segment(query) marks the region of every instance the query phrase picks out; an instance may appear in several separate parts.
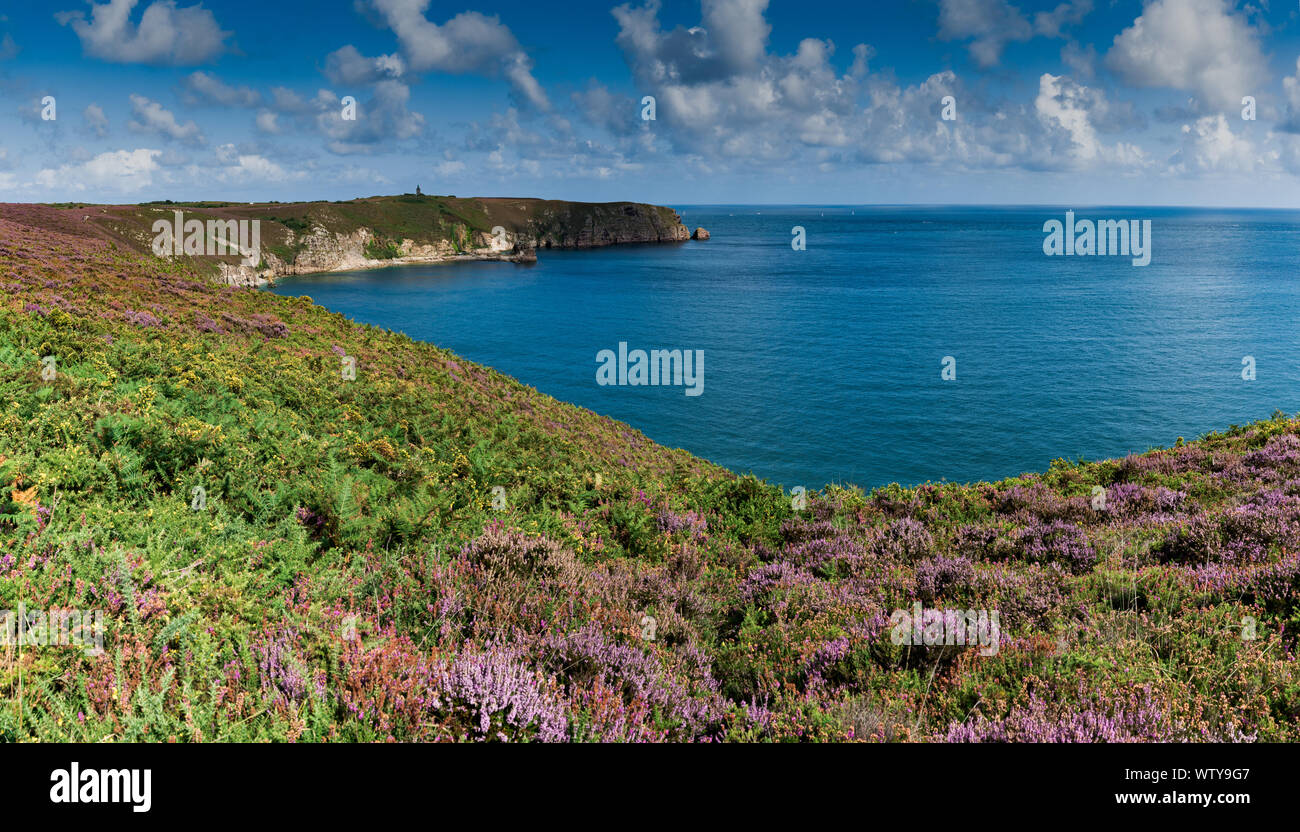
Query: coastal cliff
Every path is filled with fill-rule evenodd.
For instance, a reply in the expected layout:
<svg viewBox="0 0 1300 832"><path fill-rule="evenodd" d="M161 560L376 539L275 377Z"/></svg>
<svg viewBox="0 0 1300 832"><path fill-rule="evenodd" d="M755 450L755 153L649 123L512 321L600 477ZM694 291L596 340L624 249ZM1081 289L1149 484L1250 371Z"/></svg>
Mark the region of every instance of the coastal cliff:
<svg viewBox="0 0 1300 832"><path fill-rule="evenodd" d="M618 244L684 242L692 235L671 208L634 202L591 203L525 198L471 198L409 194L332 202L239 204L209 202L175 203L170 201L124 206L69 204L20 207L31 224L105 239L141 253L152 254L160 223L176 227L176 237L193 220L203 224L254 221L258 223L257 263L248 263L236 253L208 252L204 255L186 255L181 244L172 259L186 259L230 285L256 287L286 275L352 270L392 265L480 260L536 262L536 249L597 247ZM200 232L211 250L211 232Z"/></svg>

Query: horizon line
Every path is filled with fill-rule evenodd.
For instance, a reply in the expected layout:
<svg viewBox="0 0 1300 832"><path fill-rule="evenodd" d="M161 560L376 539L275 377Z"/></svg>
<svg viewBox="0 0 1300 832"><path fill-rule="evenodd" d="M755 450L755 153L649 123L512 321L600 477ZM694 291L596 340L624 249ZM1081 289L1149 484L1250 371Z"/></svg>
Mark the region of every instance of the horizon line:
<svg viewBox="0 0 1300 832"><path fill-rule="evenodd" d="M627 203L686 208L848 208L852 209L907 208L1025 208L1063 210L1107 208L1210 210L1243 210L1300 212L1300 205L1249 205L1245 204L1217 205L1173 203L1126 203L959 202L885 202L881 203L809 202L657 202L630 199L614 200L590 200L549 197L484 195L460 197L455 195L425 193L420 196L463 199L527 199L594 204L610 204ZM336 203L416 195L412 193L395 193L338 199L256 200L222 199L158 199L139 202L105 202L74 200L36 201L32 202L0 201L0 205L23 205L52 207L69 206L114 206L177 205L211 203L226 203L232 205L280 205L322 203Z"/></svg>

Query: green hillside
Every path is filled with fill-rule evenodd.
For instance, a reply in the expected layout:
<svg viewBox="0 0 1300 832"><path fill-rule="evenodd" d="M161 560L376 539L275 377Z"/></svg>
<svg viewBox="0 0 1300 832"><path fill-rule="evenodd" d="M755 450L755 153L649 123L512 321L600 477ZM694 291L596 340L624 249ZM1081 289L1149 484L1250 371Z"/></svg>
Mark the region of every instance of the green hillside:
<svg viewBox="0 0 1300 832"><path fill-rule="evenodd" d="M1050 471L996 483L860 490L831 488L800 503L778 489L652 442L637 430L552 398L444 350L346 319L304 300L216 285L190 265L141 255L130 231L148 208L0 206L0 608L103 610L104 652L50 646L0 647L0 739L15 741L745 741L991 741L1296 740L1300 714L1296 634L1300 629L1300 421L1285 417L1128 459L1054 465ZM545 235L548 215L532 202L420 197L334 203L211 207L233 215L375 228L392 237L503 222L515 212ZM920 602L925 608L997 611L1001 628L996 646L896 644L891 616Z"/></svg>
<svg viewBox="0 0 1300 832"><path fill-rule="evenodd" d="M73 204L9 206L40 227L107 241L127 250L149 255L155 237L154 222L172 222L176 211L182 212L185 220L258 220L262 250L292 265L306 243L305 237L322 232L344 236L363 230L374 239L367 251L374 260L396 256L395 247L407 240L416 245L449 244L453 251L467 251L481 244L497 227L506 229L512 241L519 240L534 248L571 248L631 242L661 242L688 238L677 214L670 208L631 202L593 203L517 198L471 198L408 194L355 199L348 201L295 203L155 202L136 205ZM188 266L203 273L214 272L216 263L236 264L240 256L191 258Z"/></svg>

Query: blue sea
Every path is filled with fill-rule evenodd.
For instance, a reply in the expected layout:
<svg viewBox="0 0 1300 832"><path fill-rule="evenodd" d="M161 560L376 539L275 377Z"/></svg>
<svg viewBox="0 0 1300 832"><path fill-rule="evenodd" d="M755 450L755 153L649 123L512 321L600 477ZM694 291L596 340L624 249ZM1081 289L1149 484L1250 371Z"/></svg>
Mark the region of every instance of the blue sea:
<svg viewBox="0 0 1300 832"><path fill-rule="evenodd" d="M287 278L270 291L308 296L333 311L434 343L508 374L546 393L631 424L655 440L790 488L994 479L1045 469L1054 458L1093 459L1125 455L1300 408L1300 212L1073 206L1077 219L1152 220L1152 262L1143 268L1120 256L1050 257L1043 254L1044 221L1065 218L1065 207L675 206L689 227L707 227L711 241L573 251L540 250L536 266L489 262L403 267ZM683 386L600 386L597 354L626 348L703 350L703 393L688 397ZM795 225L806 231L806 250L791 248ZM956 379L943 379L944 357L951 357ZM1253 358L1254 380L1243 379L1246 356Z"/></svg>

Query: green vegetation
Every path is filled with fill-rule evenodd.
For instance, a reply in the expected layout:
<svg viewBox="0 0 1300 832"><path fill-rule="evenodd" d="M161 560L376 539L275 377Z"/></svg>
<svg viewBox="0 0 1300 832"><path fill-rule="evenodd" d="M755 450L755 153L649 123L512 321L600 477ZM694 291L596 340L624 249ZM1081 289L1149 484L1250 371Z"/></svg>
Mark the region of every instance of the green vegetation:
<svg viewBox="0 0 1300 832"><path fill-rule="evenodd" d="M242 204L238 203L157 201L134 206L96 206L91 214L76 213L82 204L67 203L51 207L35 222L42 227L82 236L93 236L142 254L149 254L154 237L153 224L159 220L172 221L175 210L184 209L187 220L259 220L262 251L292 266L309 244L309 237L319 231L348 238L364 230L372 240L364 251L372 260L396 259L403 241L463 253L484 247L498 225L529 246L580 247L621 242L649 242L685 239L685 229L670 208L632 203L583 203L529 199L467 198L419 194L407 194L331 202ZM233 252L224 257L192 259L191 267L207 274L217 274L219 263L234 265L240 258Z"/></svg>
<svg viewBox="0 0 1300 832"><path fill-rule="evenodd" d="M309 301L213 285L189 268L52 228L48 212L0 212L0 285L0 609L100 609L105 616L104 652L92 656L75 646L28 646L0 652L0 737L25 741L748 740L1297 740L1300 682L1294 659L1300 613L1300 421L1285 416L1146 455L1096 462L1066 462L1004 482L860 490L831 487L800 504L774 486L726 471L436 347L334 315ZM999 612L997 646L900 644L890 617L919 603L928 608Z"/></svg>
<svg viewBox="0 0 1300 832"><path fill-rule="evenodd" d="M393 241L379 238L373 238L367 242L364 249L367 257L374 260L394 259L403 256L400 246Z"/></svg>

